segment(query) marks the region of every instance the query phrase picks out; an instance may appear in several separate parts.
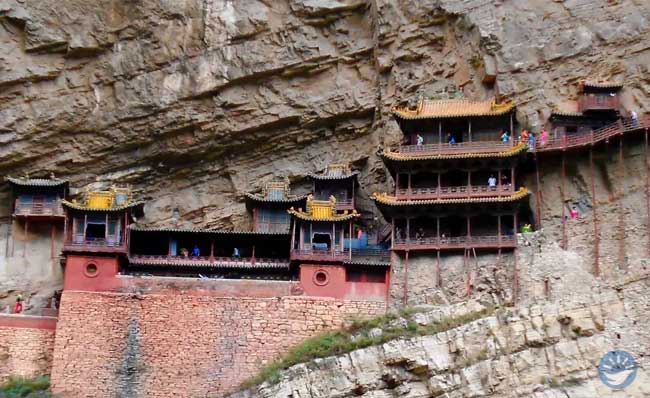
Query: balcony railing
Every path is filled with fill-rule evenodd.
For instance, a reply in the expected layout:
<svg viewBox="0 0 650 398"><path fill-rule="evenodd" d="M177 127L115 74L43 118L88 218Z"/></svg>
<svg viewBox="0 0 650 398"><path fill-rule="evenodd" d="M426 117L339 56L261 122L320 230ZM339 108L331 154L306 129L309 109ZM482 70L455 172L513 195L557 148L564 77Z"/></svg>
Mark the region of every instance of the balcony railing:
<svg viewBox="0 0 650 398"><path fill-rule="evenodd" d="M337 198L336 206L336 210L342 211L343 210L352 210L354 207L354 203L353 199L350 198L342 199Z"/></svg>
<svg viewBox="0 0 650 398"><path fill-rule="evenodd" d="M405 154L418 155L458 154L473 153L486 153L506 151L513 146L513 142L493 141L476 141L472 142L465 142L453 144L443 143L419 145L412 145L400 146L397 151Z"/></svg>
<svg viewBox="0 0 650 398"><path fill-rule="evenodd" d="M72 240L67 240L64 244L64 249L68 251L85 251L108 252L120 252L126 250L126 246L122 240L118 238L87 238L82 235L77 234L74 235Z"/></svg>
<svg viewBox="0 0 650 398"><path fill-rule="evenodd" d="M540 152L546 151L563 150L591 145L608 140L609 138L624 134L624 133L634 131L650 128L650 115L645 115L637 120L627 119L622 119L616 122L598 129L587 132L566 135L550 138L543 142L537 139L534 150Z"/></svg>
<svg viewBox="0 0 650 398"><path fill-rule="evenodd" d="M289 268L289 259L268 258L242 257L238 258L234 257L187 256L152 255L130 255L129 260L132 264L154 266L200 267L229 268Z"/></svg>
<svg viewBox="0 0 650 398"><path fill-rule="evenodd" d="M14 216L44 216L63 217L65 213L64 212L60 201L44 202L23 202L17 199L15 203Z"/></svg>
<svg viewBox="0 0 650 398"><path fill-rule="evenodd" d="M463 186L441 187L439 190L437 187L431 188L423 188L397 189L396 196L398 200L416 200L445 199L483 197L508 196L512 195L513 190L511 185L498 185L494 187L486 186L478 186L471 185L467 186Z"/></svg>
<svg viewBox="0 0 650 398"><path fill-rule="evenodd" d="M600 110L615 110L619 108L619 100L617 96L603 95L588 95L580 98L579 103L579 108L581 111Z"/></svg>
<svg viewBox="0 0 650 398"><path fill-rule="evenodd" d="M289 222L270 222L258 221L256 225L256 232L283 233L288 233L290 229L290 225Z"/></svg>
<svg viewBox="0 0 650 398"><path fill-rule="evenodd" d="M473 236L429 238L413 239L406 239L400 238L393 241L393 250L434 250L453 249L476 248L511 248L517 245L516 237L511 235L494 235L490 236Z"/></svg>
<svg viewBox="0 0 650 398"><path fill-rule="evenodd" d="M350 255L349 251L335 250L333 251L329 249L293 249L291 252L291 260L316 261L344 261L350 259Z"/></svg>

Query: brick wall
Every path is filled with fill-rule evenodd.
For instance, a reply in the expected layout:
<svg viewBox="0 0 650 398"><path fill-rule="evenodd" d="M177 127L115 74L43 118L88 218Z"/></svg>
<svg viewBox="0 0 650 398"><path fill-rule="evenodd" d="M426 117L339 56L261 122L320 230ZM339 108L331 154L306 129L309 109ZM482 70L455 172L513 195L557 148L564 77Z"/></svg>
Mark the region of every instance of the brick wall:
<svg viewBox="0 0 650 398"><path fill-rule="evenodd" d="M57 321L52 318L48 318L17 315L0 315L0 383L5 381L10 376L18 376L33 377L45 374L49 374L52 366L52 355L54 344L54 327Z"/></svg>
<svg viewBox="0 0 650 398"><path fill-rule="evenodd" d="M323 330L339 327L347 318L358 316L375 316L385 313L385 304L378 302L357 302L305 297L251 298L228 298L186 294L142 295L111 293L65 291L62 298L55 347L52 376L53 390L65 396L108 397L219 397L239 384L242 380L255 374L263 362L278 357L289 347Z"/></svg>

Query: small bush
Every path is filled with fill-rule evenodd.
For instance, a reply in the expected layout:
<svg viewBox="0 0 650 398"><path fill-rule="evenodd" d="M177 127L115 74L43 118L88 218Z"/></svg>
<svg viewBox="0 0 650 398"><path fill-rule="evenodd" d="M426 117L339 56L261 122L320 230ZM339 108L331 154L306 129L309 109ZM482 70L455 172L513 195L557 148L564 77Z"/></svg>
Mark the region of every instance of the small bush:
<svg viewBox="0 0 650 398"><path fill-rule="evenodd" d="M34 379L30 379L21 377L10 377L6 383L0 386L0 397L5 398L48 398L52 397L49 389L50 385L49 376L40 376Z"/></svg>

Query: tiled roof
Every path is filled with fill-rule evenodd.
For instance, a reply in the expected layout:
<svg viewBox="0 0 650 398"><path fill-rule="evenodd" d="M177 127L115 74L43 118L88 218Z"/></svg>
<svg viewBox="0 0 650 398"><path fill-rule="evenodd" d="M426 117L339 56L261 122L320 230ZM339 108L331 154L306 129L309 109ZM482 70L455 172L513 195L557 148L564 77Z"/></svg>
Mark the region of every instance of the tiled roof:
<svg viewBox="0 0 650 398"><path fill-rule="evenodd" d="M19 178L7 177L7 180L11 183L15 185L22 186L47 187L55 187L68 184L68 180L56 179L35 179Z"/></svg>
<svg viewBox="0 0 650 398"><path fill-rule="evenodd" d="M593 88L615 88L619 89L623 87L624 83L607 81L603 82L589 81L585 81L583 84L584 87Z"/></svg>
<svg viewBox="0 0 650 398"><path fill-rule="evenodd" d="M404 107L394 107L392 110L395 116L403 119L446 118L462 117L483 116L496 116L508 113L515 108L514 102L510 101L497 104L494 99L482 101L473 101L465 99L451 99L449 100L422 100L415 109Z"/></svg>
<svg viewBox="0 0 650 398"><path fill-rule="evenodd" d="M166 227L141 227L131 223L130 229L134 231L145 232L167 232L190 233L202 233L222 235L279 235L277 236L285 235L289 235L289 232L275 232L253 231L233 231L221 230L201 229Z"/></svg>
<svg viewBox="0 0 650 398"><path fill-rule="evenodd" d="M372 260L347 260L342 262L344 263L342 264L349 265L371 266L383 267L387 267L390 266L390 261Z"/></svg>
<svg viewBox="0 0 650 398"><path fill-rule="evenodd" d="M212 261L205 259L200 260L191 258L185 259L177 257L169 258L162 256L159 257L155 256L139 257L141 256L129 256L129 263L135 265L142 265L156 267L173 267L196 268L229 269L289 269L289 261L281 261L261 259L256 259L255 263L246 260L226 259L216 258Z"/></svg>
<svg viewBox="0 0 650 398"><path fill-rule="evenodd" d="M327 217L316 217L308 213L304 212L300 210L294 210L293 208L289 210L290 214L300 219L307 221L324 221L331 222L344 221L359 217L361 215L354 210L353 212L345 214L334 214Z"/></svg>
<svg viewBox="0 0 650 398"><path fill-rule="evenodd" d="M397 161L428 160L435 160L475 158L504 158L518 155L527 149L527 145L524 143L519 143L504 151L486 152L482 152L474 153L469 151L465 153L460 152L452 153L428 154L422 154L402 153L388 149L386 149L380 153L380 156L390 160Z"/></svg>
<svg viewBox="0 0 650 398"><path fill-rule="evenodd" d="M330 164L323 173L318 174L314 173L310 173L309 176L314 179L321 180L336 180L347 179L355 176L359 173L356 171L351 171L350 167L344 164Z"/></svg>
<svg viewBox="0 0 650 398"><path fill-rule="evenodd" d="M100 211L113 212L143 206L145 202L143 201L138 201L132 202L122 205L108 208L96 207L89 207L85 205L68 201L63 199L61 202L63 206L73 209L79 210L90 211Z"/></svg>
<svg viewBox="0 0 650 398"><path fill-rule="evenodd" d="M294 196L290 196L280 199L272 199L265 197L260 194L254 193L249 193L245 193L246 197L250 199L258 202L271 203L294 203L302 201L306 199L308 195Z"/></svg>
<svg viewBox="0 0 650 398"><path fill-rule="evenodd" d="M531 193L527 188L522 187L511 195L506 196L479 198L445 199L417 200L399 200L394 196L389 195L386 193L374 193L371 198L380 204L392 206L432 205L475 203L496 203L513 202L522 199Z"/></svg>
<svg viewBox="0 0 650 398"><path fill-rule="evenodd" d="M576 111L567 111L556 109L555 109L551 112L551 116L555 116L576 117L582 117L584 116L582 112Z"/></svg>

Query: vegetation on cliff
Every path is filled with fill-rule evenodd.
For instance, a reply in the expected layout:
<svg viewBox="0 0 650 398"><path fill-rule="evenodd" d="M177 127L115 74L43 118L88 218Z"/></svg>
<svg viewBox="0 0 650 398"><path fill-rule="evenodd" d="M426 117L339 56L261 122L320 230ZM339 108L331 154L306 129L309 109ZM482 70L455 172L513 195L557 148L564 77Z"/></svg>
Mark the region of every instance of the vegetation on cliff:
<svg viewBox="0 0 650 398"><path fill-rule="evenodd" d="M488 307L454 316L444 317L430 323L422 324L417 321L415 315L419 311L413 308L407 308L395 313L390 313L386 315L368 320L355 320L345 329L326 332L306 340L302 343L294 347L282 358L268 364L255 376L243 382L241 388L247 388L267 382L274 383L278 382L280 378L280 371L300 363L308 362L314 359L348 353L354 350L381 344L396 339L435 334L449 330L485 317L495 312L495 307Z"/></svg>
<svg viewBox="0 0 650 398"><path fill-rule="evenodd" d="M0 397L5 398L48 398L52 397L50 390L50 381L48 376L41 376L31 379L13 376L9 378L9 380L0 386Z"/></svg>

